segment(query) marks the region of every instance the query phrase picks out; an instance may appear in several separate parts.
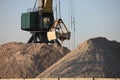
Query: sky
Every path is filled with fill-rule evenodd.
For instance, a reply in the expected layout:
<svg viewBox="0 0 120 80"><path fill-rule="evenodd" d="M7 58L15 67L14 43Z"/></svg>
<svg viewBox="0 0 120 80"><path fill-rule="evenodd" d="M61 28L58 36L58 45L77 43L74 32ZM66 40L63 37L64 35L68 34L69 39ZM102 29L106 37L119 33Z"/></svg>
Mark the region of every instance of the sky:
<svg viewBox="0 0 120 80"><path fill-rule="evenodd" d="M71 41L65 41L64 44L70 48L72 49L73 47L73 43L75 40L75 46L76 46L82 42L90 38L99 37L105 37L110 40L115 40L120 42L120 0L75 0L75 8L73 11L75 11L75 29L76 27L75 35L75 39L74 41L71 37ZM21 13L27 12L28 7L29 8L33 8L35 0L0 0L0 39L0 45L5 43L12 42L21 42L25 43L27 42L31 35L29 32L23 31L21 29ZM71 0L61 0L61 15L63 20L69 29L72 33L73 35L73 28L70 27L70 13L69 13L71 9L69 6L69 1ZM55 3L54 2L53 7L55 6Z"/></svg>

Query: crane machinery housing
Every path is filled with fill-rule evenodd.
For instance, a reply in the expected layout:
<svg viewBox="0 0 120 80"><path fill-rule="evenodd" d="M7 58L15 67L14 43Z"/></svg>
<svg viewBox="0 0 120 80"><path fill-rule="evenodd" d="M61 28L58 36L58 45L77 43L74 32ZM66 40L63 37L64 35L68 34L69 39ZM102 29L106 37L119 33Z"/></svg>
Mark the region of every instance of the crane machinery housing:
<svg viewBox="0 0 120 80"><path fill-rule="evenodd" d="M71 33L68 30L66 26L61 18L59 18L55 20L52 7L53 3L53 0L38 0L38 6L37 10L35 10L35 5L33 9L34 10L24 13L22 13L21 20L21 29L27 31L29 31L32 35L28 42L29 43L56 43L60 45L61 45L61 41L62 42L65 40L69 40L70 38ZM36 6L37 1L37 0L36 0L35 4Z"/></svg>

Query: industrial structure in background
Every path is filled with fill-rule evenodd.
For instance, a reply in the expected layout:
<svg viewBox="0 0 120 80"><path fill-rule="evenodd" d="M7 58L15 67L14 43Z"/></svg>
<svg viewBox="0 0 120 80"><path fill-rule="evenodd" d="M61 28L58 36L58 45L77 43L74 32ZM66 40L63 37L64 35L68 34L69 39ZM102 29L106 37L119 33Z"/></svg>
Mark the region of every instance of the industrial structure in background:
<svg viewBox="0 0 120 80"><path fill-rule="evenodd" d="M36 0L34 6L34 8L28 12L26 13L22 13L21 20L21 28L22 30L29 31L32 35L28 42L29 43L56 43L60 45L61 45L61 41L62 42L65 40L69 40L71 35L71 34L68 30L66 26L63 21L62 22L61 16L55 20L53 12L53 6L52 8L53 0ZM60 0L59 1L59 15L61 15L60 10ZM36 10L36 5L38 2L38 7Z"/></svg>

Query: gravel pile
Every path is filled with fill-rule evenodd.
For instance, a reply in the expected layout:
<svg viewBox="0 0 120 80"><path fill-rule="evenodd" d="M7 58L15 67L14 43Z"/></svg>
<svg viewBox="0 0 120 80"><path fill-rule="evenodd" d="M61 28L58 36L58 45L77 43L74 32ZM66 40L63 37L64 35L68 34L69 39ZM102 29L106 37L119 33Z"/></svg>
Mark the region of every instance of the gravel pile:
<svg viewBox="0 0 120 80"><path fill-rule="evenodd" d="M76 49L69 53L65 56L50 67L38 76L39 77L61 77L59 78L65 77L69 77L67 78L74 77L78 78L81 77L112 77L116 77L120 78L120 43L115 41L110 41L105 38L101 37L97 37L99 38L93 38L86 41L79 45L78 46Z"/></svg>
<svg viewBox="0 0 120 80"><path fill-rule="evenodd" d="M37 76L46 69L54 63L64 56L69 52L71 51L69 49L65 47L59 46L55 44L50 45L46 44L37 44L33 43L29 44L14 42L10 42L12 43L3 44L5 45L0 45L0 78L33 78Z"/></svg>

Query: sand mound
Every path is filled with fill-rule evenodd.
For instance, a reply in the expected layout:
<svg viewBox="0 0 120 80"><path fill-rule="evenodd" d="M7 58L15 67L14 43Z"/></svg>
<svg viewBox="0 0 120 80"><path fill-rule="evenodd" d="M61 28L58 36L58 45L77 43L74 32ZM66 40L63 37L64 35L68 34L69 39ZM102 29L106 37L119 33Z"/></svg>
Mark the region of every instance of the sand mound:
<svg viewBox="0 0 120 80"><path fill-rule="evenodd" d="M38 77L120 77L120 43L119 43L115 41L110 41L104 38L100 37L98 38L96 38L88 40L79 45L78 46L76 49L69 53L60 60L54 64L49 68L39 75Z"/></svg>
<svg viewBox="0 0 120 80"><path fill-rule="evenodd" d="M71 51L67 49L68 48L58 46L58 45L39 44L33 44L35 43L28 44L13 42L9 43L8 43L0 46L0 78L33 78L35 77L42 72L47 68L58 60L69 52Z"/></svg>

